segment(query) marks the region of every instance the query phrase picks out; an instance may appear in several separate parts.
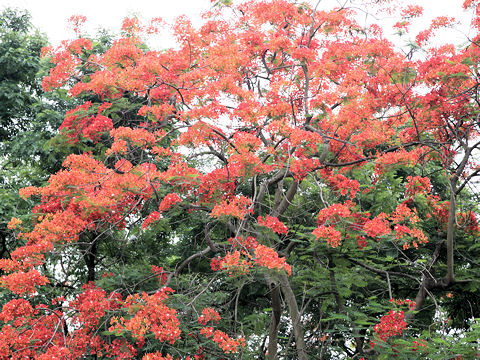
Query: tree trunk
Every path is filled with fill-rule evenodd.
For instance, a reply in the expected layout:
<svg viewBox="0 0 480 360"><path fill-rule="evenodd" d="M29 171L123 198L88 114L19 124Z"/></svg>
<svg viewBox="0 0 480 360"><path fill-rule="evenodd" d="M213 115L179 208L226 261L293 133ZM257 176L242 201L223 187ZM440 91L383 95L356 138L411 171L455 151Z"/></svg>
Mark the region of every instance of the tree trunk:
<svg viewBox="0 0 480 360"><path fill-rule="evenodd" d="M95 264L96 260L97 248L96 241L94 241L86 250L84 254L84 259L87 269L87 282L91 281L95 281Z"/></svg>
<svg viewBox="0 0 480 360"><path fill-rule="evenodd" d="M274 285L272 289L271 295L272 299L272 314L269 331L269 341L267 350L268 352L267 358L270 360L277 360L278 340L278 326L280 321L281 313L281 308L280 289L278 285Z"/></svg>
<svg viewBox="0 0 480 360"><path fill-rule="evenodd" d="M285 300L289 309L290 316L292 321L292 325L295 339L295 343L297 352L297 360L307 360L306 345L305 346L304 335L302 325L300 320L301 317L296 300L295 295L291 287L288 279L286 275L282 273L279 277L283 293L285 297Z"/></svg>
<svg viewBox="0 0 480 360"><path fill-rule="evenodd" d="M454 232L455 228L456 206L456 193L455 195L456 188L455 183L452 182L451 187L451 191L449 209L449 213L447 226L447 273L445 279L447 283L455 283L454 266Z"/></svg>

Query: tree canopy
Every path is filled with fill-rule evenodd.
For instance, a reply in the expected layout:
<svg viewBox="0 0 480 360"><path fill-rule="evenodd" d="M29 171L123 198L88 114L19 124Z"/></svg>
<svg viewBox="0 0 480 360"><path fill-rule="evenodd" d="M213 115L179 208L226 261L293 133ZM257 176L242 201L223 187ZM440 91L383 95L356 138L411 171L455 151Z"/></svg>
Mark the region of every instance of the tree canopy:
<svg viewBox="0 0 480 360"><path fill-rule="evenodd" d="M176 40L175 48L152 50L144 40L168 28L159 17L143 25L137 18L125 18L119 37L88 37L82 33L83 15L70 18L77 37L41 51L51 68L42 81L43 91L57 95L68 109L50 146L65 157L61 169L51 166L48 181L21 188L22 206L32 209L11 219L8 226L16 242L8 257L1 259L0 359L342 359L472 359L479 356L479 236L476 178L480 172L477 160L480 137L478 86L480 4L466 0L463 8L473 11L472 29L465 47L433 42L437 31L455 26L454 18L437 17L418 34L411 34L408 27L423 14L420 6L394 6L387 1L366 2L330 9L284 0L262 1L216 1L198 28L181 16L169 28ZM358 21L360 15L375 13L398 17L394 30L412 41L405 47L397 47L378 24ZM23 19L3 14L0 29L13 38ZM26 102L9 119L19 128L29 107ZM22 94L36 96L40 89L20 79ZM21 77L38 80L31 71ZM39 126L49 113L37 118Z"/></svg>

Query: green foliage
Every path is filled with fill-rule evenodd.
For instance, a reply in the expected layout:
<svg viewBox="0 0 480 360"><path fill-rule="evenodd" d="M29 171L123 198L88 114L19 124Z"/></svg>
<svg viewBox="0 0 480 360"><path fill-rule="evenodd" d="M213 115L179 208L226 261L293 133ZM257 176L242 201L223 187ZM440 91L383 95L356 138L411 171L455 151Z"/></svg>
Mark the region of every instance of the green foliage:
<svg viewBox="0 0 480 360"><path fill-rule="evenodd" d="M7 8L0 15L0 101L1 105L0 110L0 141L11 139L21 130L29 130L31 120L37 112L36 105L40 95L41 87L38 74L40 67L40 51L47 43L46 38L37 31L33 31L28 12Z"/></svg>

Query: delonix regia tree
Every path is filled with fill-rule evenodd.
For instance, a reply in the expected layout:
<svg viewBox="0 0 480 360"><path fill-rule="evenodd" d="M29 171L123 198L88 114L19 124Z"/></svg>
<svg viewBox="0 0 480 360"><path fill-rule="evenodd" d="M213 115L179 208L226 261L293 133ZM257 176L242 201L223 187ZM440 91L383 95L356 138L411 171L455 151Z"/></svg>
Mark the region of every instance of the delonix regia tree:
<svg viewBox="0 0 480 360"><path fill-rule="evenodd" d="M245 2L232 6L221 0L205 15L204 24L197 29L182 16L171 27L178 45L171 49L152 51L141 39L166 28L158 17L145 26L136 19L125 19L121 36L105 51L99 51L95 41L82 36L83 16L71 17L78 37L43 52L54 66L43 82L44 90L65 89L81 104L67 112L56 142L72 149L60 171L52 175L45 186L24 188L20 194L34 205L31 215L9 222L20 244L9 259L0 260L3 308L1 313L0 358L71 359L255 359L366 359L389 358L470 359L478 356L479 317L476 201L474 189L467 191L480 171L475 161L479 140L478 81L480 8L471 0L463 5L474 13L468 46L432 45L429 40L439 28L452 26L455 20L441 16L417 34L408 54L394 47L377 24L363 25L356 20L360 11L396 13L400 18L393 28L408 36L409 23L422 14L421 6L376 4L327 10L282 0Z"/></svg>

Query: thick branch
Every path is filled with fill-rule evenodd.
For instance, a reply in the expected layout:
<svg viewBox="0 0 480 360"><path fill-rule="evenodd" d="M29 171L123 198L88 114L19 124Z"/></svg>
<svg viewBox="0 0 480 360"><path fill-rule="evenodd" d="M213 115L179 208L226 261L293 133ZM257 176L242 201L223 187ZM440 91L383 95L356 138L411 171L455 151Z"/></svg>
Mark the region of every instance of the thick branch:
<svg viewBox="0 0 480 360"><path fill-rule="evenodd" d="M257 208L259 208L265 196L265 194L269 186L274 185L281 181L285 178L292 175L291 174L287 169L280 171L273 176L272 178L264 180L260 185L258 193L256 197L255 201Z"/></svg>
<svg viewBox="0 0 480 360"><path fill-rule="evenodd" d="M402 277L406 277L410 278L414 280L417 280L417 278L411 275L401 272L390 271L377 268L374 267L370 265L362 263L354 259L350 258L348 258L349 261L353 263L371 271L375 273L381 274L387 277L388 276L393 276L391 275Z"/></svg>
<svg viewBox="0 0 480 360"><path fill-rule="evenodd" d="M480 169L478 169L473 172L466 178L465 179L461 185L457 188L455 193L458 195L469 182L472 178L479 175L480 173Z"/></svg>
<svg viewBox="0 0 480 360"><path fill-rule="evenodd" d="M177 277L184 268L194 260L200 257L204 256L211 251L215 252L219 251L213 249L217 249L223 245L220 243L211 243L212 246L209 246L203 250L193 254L179 264L175 271L169 274L165 283L164 286L168 286L171 281L173 277Z"/></svg>
<svg viewBox="0 0 480 360"><path fill-rule="evenodd" d="M294 181L290 186L281 202L280 203L272 212L272 216L277 217L283 214L291 203L298 189L299 182L298 181Z"/></svg>
<svg viewBox="0 0 480 360"><path fill-rule="evenodd" d="M421 283L415 299L416 307L415 305L415 310L418 311L422 308L427 294L428 289L432 284L436 282L436 280L432 279L430 271L432 267L437 261L439 257L441 249L444 243L443 241L437 244L433 254L426 269L426 270L422 276L422 281ZM408 313L405 318L407 322L415 317L413 313Z"/></svg>

